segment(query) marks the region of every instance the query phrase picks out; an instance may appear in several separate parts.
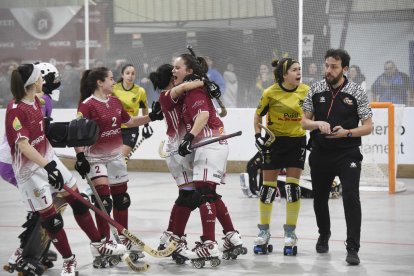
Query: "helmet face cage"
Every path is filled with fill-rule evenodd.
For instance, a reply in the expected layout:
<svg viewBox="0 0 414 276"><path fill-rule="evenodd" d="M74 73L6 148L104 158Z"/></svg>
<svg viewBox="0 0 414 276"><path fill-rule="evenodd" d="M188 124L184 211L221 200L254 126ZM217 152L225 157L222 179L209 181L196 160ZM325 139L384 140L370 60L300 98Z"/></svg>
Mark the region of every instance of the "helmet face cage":
<svg viewBox="0 0 414 276"><path fill-rule="evenodd" d="M36 66L40 69L43 79L44 84L46 83L45 76L46 76L51 73L54 74L54 78L53 83L59 83L60 81L60 76L59 72L56 67L52 64L51 63L39 62L40 63L35 63L35 67Z"/></svg>

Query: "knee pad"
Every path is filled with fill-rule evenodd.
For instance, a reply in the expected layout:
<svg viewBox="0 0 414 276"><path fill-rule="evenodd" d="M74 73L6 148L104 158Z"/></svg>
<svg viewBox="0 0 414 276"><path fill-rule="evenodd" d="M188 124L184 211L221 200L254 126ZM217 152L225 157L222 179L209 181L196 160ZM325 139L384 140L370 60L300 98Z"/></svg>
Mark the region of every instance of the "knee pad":
<svg viewBox="0 0 414 276"><path fill-rule="evenodd" d="M276 191L277 189L278 188L265 185L262 185L260 189L260 194L259 192L260 199L263 203L268 204L269 204L273 202L276 196Z"/></svg>
<svg viewBox="0 0 414 276"><path fill-rule="evenodd" d="M192 196L193 203L195 204L195 208L196 208L203 204L207 202L212 203L221 198L221 195L217 194L216 192L212 190L208 187L199 187L201 188L196 188L196 189Z"/></svg>
<svg viewBox="0 0 414 276"><path fill-rule="evenodd" d="M112 210L113 203L112 200L109 195L107 196L100 196L102 202L105 207L107 213L110 214ZM92 202L94 202L96 207L100 209L100 207L94 195L91 196Z"/></svg>
<svg viewBox="0 0 414 276"><path fill-rule="evenodd" d="M42 217L41 222L41 224L44 229L48 232L52 234L55 234L59 232L63 227L64 226L63 219L60 213L57 213L53 215L43 219Z"/></svg>
<svg viewBox="0 0 414 276"><path fill-rule="evenodd" d="M176 205L178 206L187 207L193 210L199 206L195 206L193 198L193 193L194 195L195 190L179 190L179 195L175 202Z"/></svg>
<svg viewBox="0 0 414 276"><path fill-rule="evenodd" d="M84 204L78 200L76 199L71 206L73 210L73 214L76 215L82 215L88 212L89 208Z"/></svg>
<svg viewBox="0 0 414 276"><path fill-rule="evenodd" d="M128 209L131 203L129 194L125 192L117 195L113 195L113 205L114 209L120 210L124 210Z"/></svg>
<svg viewBox="0 0 414 276"><path fill-rule="evenodd" d="M285 187L286 197L287 202L295 202L299 200L301 196L301 189L299 185L298 184L286 183Z"/></svg>

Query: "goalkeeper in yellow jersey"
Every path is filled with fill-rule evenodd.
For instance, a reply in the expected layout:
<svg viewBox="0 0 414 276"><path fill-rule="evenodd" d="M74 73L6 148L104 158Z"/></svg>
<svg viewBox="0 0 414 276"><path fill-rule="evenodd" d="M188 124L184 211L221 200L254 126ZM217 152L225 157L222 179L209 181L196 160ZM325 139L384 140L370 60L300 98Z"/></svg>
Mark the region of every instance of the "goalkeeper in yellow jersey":
<svg viewBox="0 0 414 276"><path fill-rule="evenodd" d="M135 67L131 64L126 64L121 69L121 77L117 82L113 89L113 95L117 97L121 101L123 108L127 111L130 116L137 116L140 108L142 111L142 116L148 115L148 107L146 91L141 87L134 83L136 78L136 72ZM127 128L124 124L121 127L123 143L122 152L127 161L138 140L139 134L139 127ZM149 124L145 124L142 131L142 134L145 139L150 137L152 135L153 131Z"/></svg>
<svg viewBox="0 0 414 276"><path fill-rule="evenodd" d="M270 235L269 228L273 206L273 202L277 193L277 178L280 171L286 167L286 222L284 226L284 238L285 242L284 255L297 255L297 238L295 232L300 206L300 190L299 181L304 165L306 154L306 131L301 127L302 109L302 103L309 90L308 86L301 83L301 66L297 60L290 58L285 58L272 62L275 83L265 89L260 100L254 116L254 123L256 146L263 154L263 184L260 189L259 200L259 214L260 220L258 225L259 233L254 242L254 254L266 254L274 249L269 243ZM263 116L266 116L268 130L275 136L275 141L269 144L270 135L266 133L263 137L261 126Z"/></svg>

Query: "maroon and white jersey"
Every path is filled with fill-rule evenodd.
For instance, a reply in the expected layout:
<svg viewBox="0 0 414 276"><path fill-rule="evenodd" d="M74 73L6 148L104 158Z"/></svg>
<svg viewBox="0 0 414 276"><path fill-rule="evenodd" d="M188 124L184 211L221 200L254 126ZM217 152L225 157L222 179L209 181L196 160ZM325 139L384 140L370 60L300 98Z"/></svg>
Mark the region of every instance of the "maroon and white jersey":
<svg viewBox="0 0 414 276"><path fill-rule="evenodd" d="M202 88L197 88L186 94L183 101L183 118L185 126L187 132L190 131L194 124L194 121L198 114L202 112L209 112L209 117L208 121L206 125L203 129L195 138L194 143L202 139L210 137L216 137L224 134L224 126L222 121L217 116L216 111L211 98L207 94Z"/></svg>
<svg viewBox="0 0 414 276"><path fill-rule="evenodd" d="M167 131L166 133L168 137L167 150L169 151L177 149L180 142L185 133L185 129L182 117L182 112L183 98L179 97L178 99L172 100L170 90L166 91L164 90L160 95L159 100L164 117L167 127Z"/></svg>
<svg viewBox="0 0 414 276"><path fill-rule="evenodd" d="M131 119L130 115L124 110L120 101L117 97L110 96L105 100L100 99L92 95L86 99L79 105L77 117L80 118L85 118L95 120L99 127L99 137L96 143L88 148L84 153L91 159L96 158L102 160L110 160L122 154L121 149L123 143L121 131L121 124L126 123Z"/></svg>
<svg viewBox="0 0 414 276"><path fill-rule="evenodd" d="M11 150L13 168L16 173L16 178L18 182L25 182L39 166L22 154L17 145L18 139L27 139L30 145L32 145L47 161L52 161L54 153L53 149L50 144L45 135L44 122L39 99L36 96L34 102L20 101L18 104L13 101L8 104L6 114L6 132L7 140Z"/></svg>

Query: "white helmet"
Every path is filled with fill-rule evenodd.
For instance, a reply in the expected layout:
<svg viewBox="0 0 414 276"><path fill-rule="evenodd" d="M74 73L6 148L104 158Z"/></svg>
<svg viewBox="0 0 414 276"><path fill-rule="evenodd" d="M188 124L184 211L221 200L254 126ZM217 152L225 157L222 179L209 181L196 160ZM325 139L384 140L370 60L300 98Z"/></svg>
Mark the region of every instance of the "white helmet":
<svg viewBox="0 0 414 276"><path fill-rule="evenodd" d="M50 95L54 91L60 86L60 76L59 72L55 66L53 64L44 62L38 62L34 64L36 65L35 66L40 69L43 79L43 90L45 93Z"/></svg>

